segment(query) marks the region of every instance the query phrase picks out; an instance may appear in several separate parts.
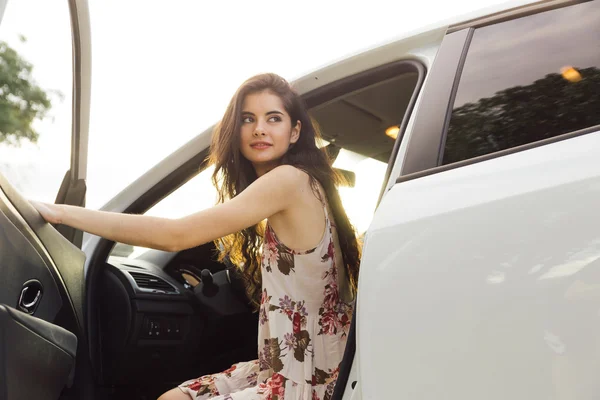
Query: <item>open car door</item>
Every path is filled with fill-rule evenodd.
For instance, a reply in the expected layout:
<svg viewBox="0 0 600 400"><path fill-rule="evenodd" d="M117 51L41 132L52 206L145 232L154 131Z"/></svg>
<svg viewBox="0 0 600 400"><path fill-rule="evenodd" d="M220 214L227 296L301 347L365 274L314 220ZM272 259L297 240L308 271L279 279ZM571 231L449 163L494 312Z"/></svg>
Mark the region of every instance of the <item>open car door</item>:
<svg viewBox="0 0 600 400"><path fill-rule="evenodd" d="M26 199L0 173L0 400L38 399L53 400L60 398L62 393L66 397L81 398L79 390L80 370L85 364L85 340L83 320L84 278L85 255L80 249L80 235L66 230L60 232L46 222ZM85 203L85 181L90 88L90 33L87 0L69 0L73 46L73 96L72 145L70 169L66 175L57 198L59 202L80 205ZM0 0L0 22L5 11L7 0Z"/></svg>

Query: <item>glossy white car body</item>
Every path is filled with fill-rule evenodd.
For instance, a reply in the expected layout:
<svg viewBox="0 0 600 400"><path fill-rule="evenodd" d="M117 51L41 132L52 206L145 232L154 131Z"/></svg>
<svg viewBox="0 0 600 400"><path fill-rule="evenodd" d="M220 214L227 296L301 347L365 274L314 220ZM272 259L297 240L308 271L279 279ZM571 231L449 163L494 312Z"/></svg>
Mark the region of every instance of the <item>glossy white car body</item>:
<svg viewBox="0 0 600 400"><path fill-rule="evenodd" d="M600 131L583 136L398 184L383 198L368 232L361 268L357 318L358 380L362 397L348 397L368 399L397 398L505 399L509 398L548 399L563 393L578 394L572 398L594 398L598 393L596 370L599 358L600 306L600 214L596 211L600 200Z"/></svg>

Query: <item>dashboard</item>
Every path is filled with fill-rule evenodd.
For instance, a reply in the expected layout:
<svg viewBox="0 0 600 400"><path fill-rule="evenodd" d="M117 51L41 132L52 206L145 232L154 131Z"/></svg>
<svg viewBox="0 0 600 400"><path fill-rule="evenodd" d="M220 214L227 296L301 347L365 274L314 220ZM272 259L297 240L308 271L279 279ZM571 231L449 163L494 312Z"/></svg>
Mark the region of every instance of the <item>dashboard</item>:
<svg viewBox="0 0 600 400"><path fill-rule="evenodd" d="M257 359L257 336L258 316L248 305L239 275L235 269L217 261L214 245L212 243L177 253L150 250L136 258L110 256L106 262L99 283L98 311L100 376L103 385L110 386L148 384L149 381L169 387L188 379L223 370L237 362ZM197 290L209 282L202 282L202 277L213 276L226 276L226 287L221 287L221 293L226 289L233 293L243 306L227 313L213 312L203 305L203 297Z"/></svg>

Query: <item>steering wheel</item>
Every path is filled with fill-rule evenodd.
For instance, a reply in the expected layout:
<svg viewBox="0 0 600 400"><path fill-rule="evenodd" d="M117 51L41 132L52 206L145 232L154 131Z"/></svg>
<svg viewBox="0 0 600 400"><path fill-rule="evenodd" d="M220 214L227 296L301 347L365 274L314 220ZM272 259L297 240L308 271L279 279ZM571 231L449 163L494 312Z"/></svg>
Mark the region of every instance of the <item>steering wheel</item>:
<svg viewBox="0 0 600 400"><path fill-rule="evenodd" d="M242 280L239 276L234 267L213 273L206 269L202 270L200 276L200 281L194 288L194 295L205 312L215 316L227 316L244 313L248 313L250 310L249 302L246 296Z"/></svg>

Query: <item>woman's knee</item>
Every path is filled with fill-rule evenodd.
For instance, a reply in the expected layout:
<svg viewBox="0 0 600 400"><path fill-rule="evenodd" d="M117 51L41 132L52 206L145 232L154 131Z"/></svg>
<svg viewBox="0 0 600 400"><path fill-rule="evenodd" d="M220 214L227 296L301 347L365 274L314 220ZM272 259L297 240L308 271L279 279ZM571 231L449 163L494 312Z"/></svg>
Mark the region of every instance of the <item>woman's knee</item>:
<svg viewBox="0 0 600 400"><path fill-rule="evenodd" d="M162 394L158 399L159 400L191 400L191 397L183 392L179 389L178 388L174 388Z"/></svg>

